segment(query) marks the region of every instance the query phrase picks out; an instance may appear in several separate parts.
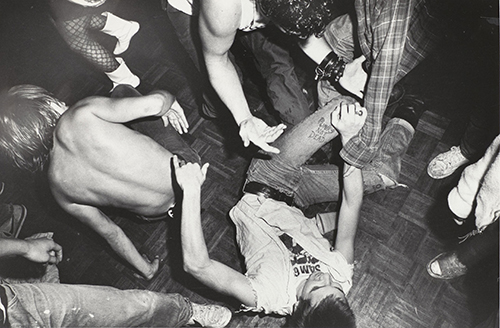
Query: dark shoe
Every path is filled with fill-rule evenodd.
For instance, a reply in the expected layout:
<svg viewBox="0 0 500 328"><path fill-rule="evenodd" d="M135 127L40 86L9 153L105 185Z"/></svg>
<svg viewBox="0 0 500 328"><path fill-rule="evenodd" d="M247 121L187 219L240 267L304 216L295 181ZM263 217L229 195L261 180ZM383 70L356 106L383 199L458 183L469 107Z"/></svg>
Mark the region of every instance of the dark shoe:
<svg viewBox="0 0 500 328"><path fill-rule="evenodd" d="M446 280L453 279L465 275L467 271L467 267L460 262L455 252L446 252L440 254L430 261L427 266L427 270L430 276L434 278Z"/></svg>
<svg viewBox="0 0 500 328"><path fill-rule="evenodd" d="M401 101L397 108L396 108L392 117L395 118L399 118L408 121L415 129L421 116L426 110L425 104L422 100L412 96L405 96Z"/></svg>
<svg viewBox="0 0 500 328"><path fill-rule="evenodd" d="M397 85L394 85L388 104L388 108L401 100L405 94L405 90L403 86L399 84L395 84Z"/></svg>
<svg viewBox="0 0 500 328"><path fill-rule="evenodd" d="M4 224L0 228L0 238L18 238L19 234L27 216L27 208L23 205L4 204L3 206L8 206L9 208L8 212L9 216Z"/></svg>

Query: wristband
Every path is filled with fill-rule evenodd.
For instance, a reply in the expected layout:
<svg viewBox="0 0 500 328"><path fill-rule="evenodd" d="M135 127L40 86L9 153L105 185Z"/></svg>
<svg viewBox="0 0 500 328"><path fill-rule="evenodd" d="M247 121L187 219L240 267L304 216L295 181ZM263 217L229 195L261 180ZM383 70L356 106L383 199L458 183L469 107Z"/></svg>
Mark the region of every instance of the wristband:
<svg viewBox="0 0 500 328"><path fill-rule="evenodd" d="M346 63L340 58L332 51L322 60L322 62L316 67L315 71L316 75L315 80L321 79L322 80L330 80L330 82L338 82L342 76L345 68Z"/></svg>

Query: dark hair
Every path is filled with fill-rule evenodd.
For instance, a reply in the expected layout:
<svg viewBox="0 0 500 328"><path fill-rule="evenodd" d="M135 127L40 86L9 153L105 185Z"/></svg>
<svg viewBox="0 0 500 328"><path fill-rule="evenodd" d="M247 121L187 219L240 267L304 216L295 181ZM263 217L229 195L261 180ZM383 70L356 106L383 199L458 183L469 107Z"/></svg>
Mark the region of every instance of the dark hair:
<svg viewBox="0 0 500 328"><path fill-rule="evenodd" d="M33 172L43 170L53 144L53 132L60 114L55 108L58 107L62 109L66 106L44 89L33 85L20 85L12 88L7 92L0 95L0 149L13 163L17 167Z"/></svg>
<svg viewBox="0 0 500 328"><path fill-rule="evenodd" d="M340 14L338 0L256 0L259 6L259 11L289 34L298 36L300 38L306 38L312 35L321 36L325 28L334 18Z"/></svg>
<svg viewBox="0 0 500 328"><path fill-rule="evenodd" d="M346 299L341 299L333 295L329 295L322 300L314 307L312 307L310 300L300 300L294 312L288 321L287 326L299 328L306 327L313 327L317 328L324 327L351 328L356 327L355 318L353 313Z"/></svg>

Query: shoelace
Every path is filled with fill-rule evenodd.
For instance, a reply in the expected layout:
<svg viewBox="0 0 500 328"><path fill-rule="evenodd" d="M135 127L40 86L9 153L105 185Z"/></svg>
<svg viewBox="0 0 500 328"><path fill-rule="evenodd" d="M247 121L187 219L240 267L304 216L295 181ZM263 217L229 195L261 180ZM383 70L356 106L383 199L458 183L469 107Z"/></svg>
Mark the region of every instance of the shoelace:
<svg viewBox="0 0 500 328"><path fill-rule="evenodd" d="M459 147L455 146L452 146L450 152L451 150L451 154L448 154L450 155L446 157L447 162L450 166L454 166L458 163L464 160L464 157L461 153L461 151Z"/></svg>
<svg viewBox="0 0 500 328"><path fill-rule="evenodd" d="M463 236L459 237L458 236L459 241L459 245L460 244L464 242L471 237L472 237L481 233L478 229L475 229L468 233Z"/></svg>

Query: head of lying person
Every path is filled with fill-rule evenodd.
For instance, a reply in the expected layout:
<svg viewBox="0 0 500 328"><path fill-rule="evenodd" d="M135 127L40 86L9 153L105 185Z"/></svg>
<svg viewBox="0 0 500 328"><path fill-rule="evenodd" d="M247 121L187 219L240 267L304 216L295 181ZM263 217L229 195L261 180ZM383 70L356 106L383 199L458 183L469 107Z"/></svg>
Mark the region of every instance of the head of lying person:
<svg viewBox="0 0 500 328"><path fill-rule="evenodd" d="M317 271L309 276L298 293L298 297L299 301L295 304L294 311L287 324L288 327L334 327L345 328L356 327L355 318L340 284L335 281L331 278L330 274Z"/></svg>
<svg viewBox="0 0 500 328"><path fill-rule="evenodd" d="M290 35L294 35L302 39L307 38L312 35L321 36L328 24L337 16L341 13L339 2L338 0L257 0L257 4L260 12L268 18L285 33Z"/></svg>
<svg viewBox="0 0 500 328"><path fill-rule="evenodd" d="M68 108L65 104L54 97L51 93L40 87L32 85L20 85L14 87L0 95L0 139L0 149L12 162L17 167L33 172L42 170L48 159L53 143L53 134L60 115Z"/></svg>

